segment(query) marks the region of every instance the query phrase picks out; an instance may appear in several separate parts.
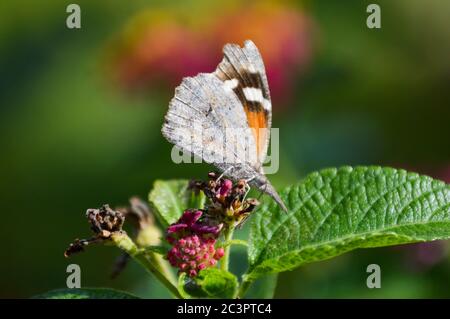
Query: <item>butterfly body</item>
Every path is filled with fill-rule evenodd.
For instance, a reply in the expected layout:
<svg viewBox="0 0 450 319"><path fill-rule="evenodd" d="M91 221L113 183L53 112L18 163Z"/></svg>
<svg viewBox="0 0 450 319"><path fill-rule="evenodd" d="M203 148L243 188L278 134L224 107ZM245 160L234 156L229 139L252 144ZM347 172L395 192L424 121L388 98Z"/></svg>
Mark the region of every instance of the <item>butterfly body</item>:
<svg viewBox="0 0 450 319"><path fill-rule="evenodd" d="M265 176L262 167L267 153L270 136L271 118L271 100L264 66L260 53L252 41L246 41L243 48L235 44L227 44L224 48L224 58L213 73L201 73L194 77L186 77L176 89L174 98L171 100L162 130L163 135L172 143L184 151L192 153L215 166L227 176L235 180L243 179L248 180L249 184L268 194L285 210L287 209L276 191Z"/></svg>

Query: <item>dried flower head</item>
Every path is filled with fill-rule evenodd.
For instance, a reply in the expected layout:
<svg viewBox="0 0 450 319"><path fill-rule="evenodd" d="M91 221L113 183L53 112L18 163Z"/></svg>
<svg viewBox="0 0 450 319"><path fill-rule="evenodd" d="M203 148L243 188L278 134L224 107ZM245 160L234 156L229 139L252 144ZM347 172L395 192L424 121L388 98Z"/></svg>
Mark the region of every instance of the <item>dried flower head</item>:
<svg viewBox="0 0 450 319"><path fill-rule="evenodd" d="M98 209L88 209L86 213L87 218L91 224L91 229L93 232L101 237L106 238L110 237L111 233L117 231L121 231L125 218L121 212L113 210L106 204Z"/></svg>
<svg viewBox="0 0 450 319"><path fill-rule="evenodd" d="M209 180L206 182L191 182L190 187L202 190L210 201L207 207L206 212L207 218L214 219L226 226L230 224L239 225L244 221L259 203L257 199L251 198L245 198L251 188L245 180L239 180L234 185L231 180L221 177L217 172L211 172L208 174Z"/></svg>
<svg viewBox="0 0 450 319"><path fill-rule="evenodd" d="M122 228L126 218L133 222L136 229L134 238L135 236L139 243L139 237L142 232L155 229L154 224L153 217L146 203L136 197L132 197L130 200L130 206L112 209L106 204L97 209L88 209L86 212L86 217L90 223L90 227L94 234L94 236L88 239L77 239L69 245L64 254L67 257L73 254L83 251L85 247L92 244L101 243L110 239L113 233L123 232ZM162 235L158 231L153 237L157 236L158 238Z"/></svg>

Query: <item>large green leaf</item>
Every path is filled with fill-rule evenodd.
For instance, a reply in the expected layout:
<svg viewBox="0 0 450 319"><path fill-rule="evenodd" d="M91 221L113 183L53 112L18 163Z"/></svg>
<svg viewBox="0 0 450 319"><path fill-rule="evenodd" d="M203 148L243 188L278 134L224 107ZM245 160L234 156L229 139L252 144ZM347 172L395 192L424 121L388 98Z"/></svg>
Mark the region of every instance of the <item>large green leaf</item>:
<svg viewBox="0 0 450 319"><path fill-rule="evenodd" d="M235 296L238 284L236 276L229 272L216 268L207 268L199 272L198 277L190 278L183 274L179 278L179 290L184 298L232 298Z"/></svg>
<svg viewBox="0 0 450 319"><path fill-rule="evenodd" d="M255 214L250 235L249 250L249 269L245 278L252 280L264 274L291 270L303 264L328 259L357 248L376 247L450 238L450 186L429 177L390 168L372 167L345 167L338 169L329 169L313 173L300 183L284 190L281 195L290 212L283 212L273 201L267 204Z"/></svg>
<svg viewBox="0 0 450 319"><path fill-rule="evenodd" d="M198 194L188 189L188 180L171 180L165 181L161 180L157 180L154 184L153 188L149 195L149 200L158 218L164 227L176 222L181 215L183 211L189 208L203 208L205 197L202 191Z"/></svg>
<svg viewBox="0 0 450 319"><path fill-rule="evenodd" d="M53 290L43 294L33 297L36 299L137 299L137 297L128 293L116 290L104 288L85 288L83 289L63 289Z"/></svg>

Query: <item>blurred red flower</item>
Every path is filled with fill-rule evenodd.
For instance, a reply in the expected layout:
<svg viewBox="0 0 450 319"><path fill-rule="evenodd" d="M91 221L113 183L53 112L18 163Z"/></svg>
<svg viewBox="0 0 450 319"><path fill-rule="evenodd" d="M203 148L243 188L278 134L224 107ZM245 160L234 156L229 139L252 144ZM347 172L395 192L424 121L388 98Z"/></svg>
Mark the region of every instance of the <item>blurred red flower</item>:
<svg viewBox="0 0 450 319"><path fill-rule="evenodd" d="M186 76L192 76L200 72L212 72L221 60L221 50L224 44L231 42L242 44L247 39L253 40L259 48L264 58L275 110L292 92L295 78L303 70L310 60L311 52L310 34L312 23L305 13L298 8L282 2L260 1L248 5L243 2L221 2L205 7L205 3L201 8L183 11L155 10L142 13L134 18L110 48L112 77L125 89L157 88L164 87L172 89Z"/></svg>

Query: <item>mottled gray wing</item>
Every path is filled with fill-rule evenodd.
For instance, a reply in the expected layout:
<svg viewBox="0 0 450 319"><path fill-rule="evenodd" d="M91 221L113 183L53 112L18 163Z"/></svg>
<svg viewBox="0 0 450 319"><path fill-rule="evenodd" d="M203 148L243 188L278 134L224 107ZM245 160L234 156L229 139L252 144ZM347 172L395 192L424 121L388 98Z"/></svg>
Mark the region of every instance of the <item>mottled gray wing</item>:
<svg viewBox="0 0 450 319"><path fill-rule="evenodd" d="M214 164L221 170L231 165L242 164L256 166L256 151L251 131L248 126L247 120L240 101L226 83L218 79L216 75L201 73L194 77L184 78L180 86L175 89L175 97L171 100L162 130L163 135L172 143L185 152L190 152L201 158L206 162Z"/></svg>

